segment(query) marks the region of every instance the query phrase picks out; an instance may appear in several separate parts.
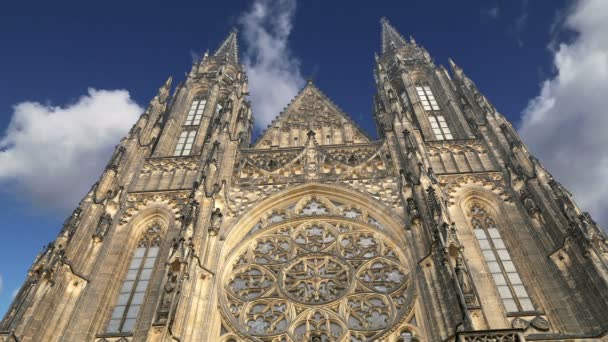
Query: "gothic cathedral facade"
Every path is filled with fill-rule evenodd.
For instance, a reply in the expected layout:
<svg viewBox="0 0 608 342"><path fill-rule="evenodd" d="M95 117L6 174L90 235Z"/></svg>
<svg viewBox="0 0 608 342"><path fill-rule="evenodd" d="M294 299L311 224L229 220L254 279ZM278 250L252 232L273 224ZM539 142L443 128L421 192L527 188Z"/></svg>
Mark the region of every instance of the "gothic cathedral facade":
<svg viewBox="0 0 608 342"><path fill-rule="evenodd" d="M511 124L496 110L459 67L450 60L451 72L434 63L426 49L400 34L382 18L382 53L376 56L374 109L379 139L373 140L310 81L255 142L251 144L253 117L249 101L246 71L238 60L237 32L230 33L214 54L205 54L172 93L170 77L117 148L100 178L66 222L56 240L49 244L34 261L26 280L0 324L0 341L99 341L319 342L396 341L599 341L608 339L608 247L605 235L587 213L580 211L569 194L527 150Z"/></svg>

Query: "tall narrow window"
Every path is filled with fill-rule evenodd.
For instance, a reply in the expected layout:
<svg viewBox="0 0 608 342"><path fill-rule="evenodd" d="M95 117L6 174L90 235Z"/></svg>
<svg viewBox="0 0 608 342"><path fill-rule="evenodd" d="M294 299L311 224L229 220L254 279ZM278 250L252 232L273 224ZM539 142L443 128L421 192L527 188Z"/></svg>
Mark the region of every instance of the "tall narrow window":
<svg viewBox="0 0 608 342"><path fill-rule="evenodd" d="M485 208L478 204L474 204L471 208L469 214L471 218L471 224L497 289L507 312L535 311L535 309L511 258L501 237L494 219L490 216Z"/></svg>
<svg viewBox="0 0 608 342"><path fill-rule="evenodd" d="M416 90L424 109L427 111L436 110L440 109L431 90L430 86L425 84L426 85L416 85Z"/></svg>
<svg viewBox="0 0 608 342"><path fill-rule="evenodd" d="M206 99L198 99L193 101L189 111L185 122L184 125L198 125L200 124L203 112L206 105Z"/></svg>
<svg viewBox="0 0 608 342"><path fill-rule="evenodd" d="M432 131L434 135L437 140L449 140L453 139L453 137L445 119L443 115L434 115L432 114L428 116Z"/></svg>
<svg viewBox="0 0 608 342"><path fill-rule="evenodd" d="M121 287L117 302L106 330L109 333L129 333L133 332L134 328L140 309L144 302L144 298L147 287L151 277L160 246L160 227L156 226L151 226L140 240L136 249L133 254L128 270Z"/></svg>
<svg viewBox="0 0 608 342"><path fill-rule="evenodd" d="M326 135L326 144L331 144L331 137L330 135Z"/></svg>
<svg viewBox="0 0 608 342"><path fill-rule="evenodd" d="M174 152L174 156L185 156L190 154L195 137L196 133L196 130L186 130L181 133L179 138Z"/></svg>
<svg viewBox="0 0 608 342"><path fill-rule="evenodd" d="M416 90L425 111L430 112L428 117L434 136L436 140L449 140L453 139L452 134L443 115L432 112L440 110L435 98L429 85L425 84L423 85L416 85Z"/></svg>
<svg viewBox="0 0 608 342"><path fill-rule="evenodd" d="M298 137L294 137L294 146L299 146Z"/></svg>

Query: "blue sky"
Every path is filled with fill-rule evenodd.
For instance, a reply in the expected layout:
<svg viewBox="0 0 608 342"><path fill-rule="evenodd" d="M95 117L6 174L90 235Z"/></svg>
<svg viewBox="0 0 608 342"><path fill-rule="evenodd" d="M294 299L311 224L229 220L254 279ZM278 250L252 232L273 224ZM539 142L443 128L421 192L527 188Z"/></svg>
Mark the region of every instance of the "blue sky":
<svg viewBox="0 0 608 342"><path fill-rule="evenodd" d="M525 137L535 142L531 147L554 174L581 197L588 193L588 177L605 175L608 164L606 152L595 161L590 158L569 159L570 154L585 148L599 151L606 142L585 129L587 125L576 126L578 135L568 140L560 134L580 118L593 117L595 112L568 97L570 87L578 89L571 79L561 77L574 73L574 81L588 77L566 61L580 61L587 51L597 51L596 59L582 60L595 78L581 97L592 96L586 103L599 103L606 87L606 54L605 13L598 2L532 1L407 1L342 2L282 0L272 5L266 0L256 0L255 4L268 12L256 18L250 1L173 3L163 2L42 2L5 5L0 14L0 39L3 43L0 58L0 221L4 242L0 252L0 313L4 313L14 292L22 282L32 261L43 245L54 239L64 220L100 173L111 150L168 76L173 75L176 81L182 80L193 60L208 49L213 51L233 27L240 28L241 52L251 68L260 73L252 80L252 93L261 88L260 79L279 82L263 85L282 98L273 98L270 105L254 113L259 122L277 114L262 110L288 101L289 89L301 86L304 79L312 78L317 86L365 129L375 136L371 113L373 86L373 54L381 49L379 18L385 15L404 36L411 35L431 53L437 63L447 65L448 56L453 58L502 114L515 123ZM278 45L275 56L268 56L268 49L255 29L270 36ZM607 206L591 195L586 205L594 212L599 212ZM66 148L66 155L42 153L40 146ZM41 131L45 133L32 144L24 142L28 134ZM82 132L93 132L95 139L82 140ZM557 118L554 124L538 123L548 117ZM66 173L66 167L78 169L78 174ZM556 104L564 103L568 111L561 111ZM600 127L608 127L603 114ZM287 87L271 87L284 81Z"/></svg>

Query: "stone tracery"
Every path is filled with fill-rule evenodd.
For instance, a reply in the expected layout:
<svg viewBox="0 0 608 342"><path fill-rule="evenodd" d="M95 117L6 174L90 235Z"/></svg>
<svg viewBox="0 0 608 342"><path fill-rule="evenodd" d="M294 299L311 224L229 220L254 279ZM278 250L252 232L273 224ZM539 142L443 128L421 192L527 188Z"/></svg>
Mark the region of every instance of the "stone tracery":
<svg viewBox="0 0 608 342"><path fill-rule="evenodd" d="M244 339L257 341L357 341L371 341L391 333L411 309L414 297L410 278L412 274L402 252L384 232L365 220L357 219L360 214L367 216L365 209L343 205L315 196L304 198L290 208L295 214L282 215L280 220L272 220L277 211L269 215L264 226L258 225L243 243L233 251L223 275L224 287L221 297L224 319Z"/></svg>

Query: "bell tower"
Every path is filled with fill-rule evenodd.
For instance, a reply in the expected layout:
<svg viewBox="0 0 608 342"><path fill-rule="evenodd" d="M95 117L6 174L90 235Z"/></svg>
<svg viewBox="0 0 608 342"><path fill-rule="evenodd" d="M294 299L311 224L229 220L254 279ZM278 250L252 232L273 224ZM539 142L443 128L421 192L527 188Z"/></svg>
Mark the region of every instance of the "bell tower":
<svg viewBox="0 0 608 342"><path fill-rule="evenodd" d="M606 236L594 222L574 204L569 194L529 152L509 122L496 110L458 66L450 59L451 75L442 65L436 65L427 50L411 38L405 39L384 17L382 21L382 53L376 56L374 111L379 136L384 137L400 162L400 184L407 211L406 229L412 234L411 238L421 272L419 285L425 318L434 328L428 340L442 340L455 335L458 341L477 340L488 341L492 338L510 338L516 342L543 336L557 339L561 331L586 331L587 336L603 336L608 328L602 321L606 319L607 269ZM574 269L587 279L595 279L584 283L571 277ZM586 292L587 286L598 286L597 290Z"/></svg>

